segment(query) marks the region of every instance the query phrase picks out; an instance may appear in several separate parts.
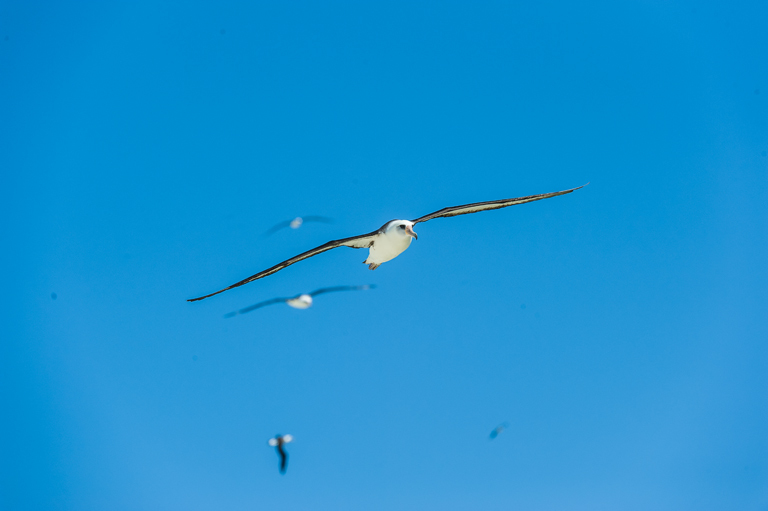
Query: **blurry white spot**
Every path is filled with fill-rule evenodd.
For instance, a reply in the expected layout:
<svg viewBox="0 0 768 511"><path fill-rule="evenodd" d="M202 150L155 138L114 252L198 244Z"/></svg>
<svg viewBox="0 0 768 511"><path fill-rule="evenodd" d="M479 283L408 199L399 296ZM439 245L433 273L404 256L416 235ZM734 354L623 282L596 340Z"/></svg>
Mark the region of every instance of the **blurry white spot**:
<svg viewBox="0 0 768 511"><path fill-rule="evenodd" d="M311 296L307 294L303 294L297 297L285 301L290 306L294 308L301 309L305 309L309 308L312 304L313 300Z"/></svg>

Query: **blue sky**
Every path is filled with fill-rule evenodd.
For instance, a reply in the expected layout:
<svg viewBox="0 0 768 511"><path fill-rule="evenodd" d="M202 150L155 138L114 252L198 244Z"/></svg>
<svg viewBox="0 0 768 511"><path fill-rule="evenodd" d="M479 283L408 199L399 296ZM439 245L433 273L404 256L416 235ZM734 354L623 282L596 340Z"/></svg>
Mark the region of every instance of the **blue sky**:
<svg viewBox="0 0 768 511"><path fill-rule="evenodd" d="M768 506L768 37L765 2L488 2L484 3L352 2L32 2L0 3L0 145L3 285L0 354L0 508L21 510L292 509L766 510ZM256 282L194 304L184 299L211 292L329 240L368 232L394 218L412 219L446 206L560 190L591 183L574 194L506 209L419 224L419 237L403 255L370 272L362 251L339 248ZM327 286L376 284L371 291L322 295L308 311L276 305L227 320L221 315L259 301ZM293 433L287 475L281 476L267 439L277 433ZM323 215L336 220L263 236L266 228L297 215ZM504 420L510 427L491 442L487 434Z"/></svg>

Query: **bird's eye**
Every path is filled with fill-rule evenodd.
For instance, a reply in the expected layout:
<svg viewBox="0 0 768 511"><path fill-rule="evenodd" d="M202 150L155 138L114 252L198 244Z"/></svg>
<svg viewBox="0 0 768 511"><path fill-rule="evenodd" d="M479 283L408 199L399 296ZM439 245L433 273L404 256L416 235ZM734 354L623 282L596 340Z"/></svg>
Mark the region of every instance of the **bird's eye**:
<svg viewBox="0 0 768 511"><path fill-rule="evenodd" d="M405 229L405 225L400 225L399 228L404 229Z"/></svg>

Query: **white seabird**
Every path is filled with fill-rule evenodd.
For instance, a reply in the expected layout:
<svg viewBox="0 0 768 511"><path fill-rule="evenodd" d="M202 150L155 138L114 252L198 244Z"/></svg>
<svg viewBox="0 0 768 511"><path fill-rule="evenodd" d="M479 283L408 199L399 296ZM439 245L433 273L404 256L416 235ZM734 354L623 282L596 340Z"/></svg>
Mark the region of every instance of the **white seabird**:
<svg viewBox="0 0 768 511"><path fill-rule="evenodd" d="M331 241L287 260L225 288L210 294L187 300L191 302L204 299L234 288L271 275L293 264L331 249L343 246L354 248L369 248L369 254L364 263L368 265L369 269L374 270L383 263L393 259L408 248L412 240L419 238L413 230L413 225L437 218L449 217L508 207L549 198L570 193L587 185L582 186L562 191L501 200L489 201L444 208L414 220L391 220L375 231L365 234Z"/></svg>
<svg viewBox="0 0 768 511"><path fill-rule="evenodd" d="M269 439L268 444L273 447L276 447L276 449L280 458L280 462L279 469L281 474L285 474L287 463L287 454L284 449L283 445L291 442L293 439L292 435L288 434L284 435L278 435L273 438Z"/></svg>
<svg viewBox="0 0 768 511"><path fill-rule="evenodd" d="M235 315L247 313L265 306L277 303L285 303L290 306L297 309L307 309L313 305L313 297L324 293L341 291L364 290L372 289L376 287L375 285L363 285L361 286L338 286L318 289L310 293L299 294L293 297L283 298L276 298L264 301L239 310L226 314L224 318L234 317Z"/></svg>
<svg viewBox="0 0 768 511"><path fill-rule="evenodd" d="M286 220L275 225L265 232L263 236L268 236L284 228L289 227L294 230L300 228L305 223L314 222L333 223L333 220L329 218L315 215L316 216L297 217L291 220Z"/></svg>

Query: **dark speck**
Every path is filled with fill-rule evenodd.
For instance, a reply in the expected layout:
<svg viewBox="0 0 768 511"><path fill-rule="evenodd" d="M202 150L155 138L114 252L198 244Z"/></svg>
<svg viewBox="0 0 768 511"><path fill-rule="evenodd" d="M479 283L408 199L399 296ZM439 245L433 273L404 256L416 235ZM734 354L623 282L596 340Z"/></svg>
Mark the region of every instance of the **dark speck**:
<svg viewBox="0 0 768 511"><path fill-rule="evenodd" d="M525 309L526 307L526 305L525 304L521 304L520 307L521 309Z"/></svg>
<svg viewBox="0 0 768 511"><path fill-rule="evenodd" d="M760 89L755 89L754 92L757 95L761 94L760 93Z"/></svg>
<svg viewBox="0 0 768 511"><path fill-rule="evenodd" d="M198 358L197 355L193 355L192 359L194 360L192 361L197 361Z"/></svg>
<svg viewBox="0 0 768 511"><path fill-rule="evenodd" d="M56 300L57 299L57 295L54 291L52 294L51 292L51 298L52 300Z"/></svg>
<svg viewBox="0 0 768 511"><path fill-rule="evenodd" d="M768 154L768 152L764 151L762 151L761 154L761 156L766 157Z"/></svg>
<svg viewBox="0 0 768 511"><path fill-rule="evenodd" d="M9 36L6 35L4 38L5 41L9 41Z"/></svg>
<svg viewBox="0 0 768 511"><path fill-rule="evenodd" d="M222 28L221 30L220 28L220 34L223 35L226 33L226 30Z"/></svg>

